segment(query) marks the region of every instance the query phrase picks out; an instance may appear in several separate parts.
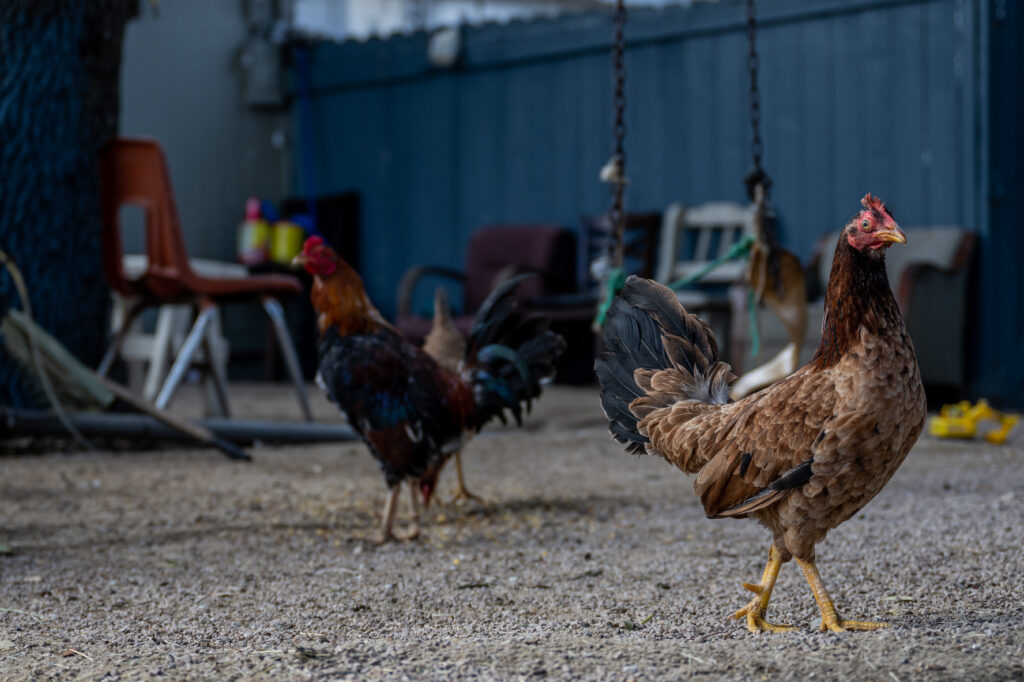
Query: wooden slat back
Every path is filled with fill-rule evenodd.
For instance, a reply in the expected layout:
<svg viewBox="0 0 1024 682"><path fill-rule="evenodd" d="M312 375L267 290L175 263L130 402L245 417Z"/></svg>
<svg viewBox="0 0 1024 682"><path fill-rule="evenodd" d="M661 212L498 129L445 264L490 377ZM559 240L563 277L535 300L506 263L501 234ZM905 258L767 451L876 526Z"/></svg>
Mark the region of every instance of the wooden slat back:
<svg viewBox="0 0 1024 682"><path fill-rule="evenodd" d="M752 206L728 202L711 202L687 208L679 203L671 204L665 212L662 228L660 256L656 279L666 284L691 275L702 269L708 262L726 254L733 244L747 234L752 234L754 210ZM731 283L743 278L745 271L745 260L727 262L702 277L700 283L715 284ZM691 240L694 245L692 253L680 259L680 247L685 247Z"/></svg>

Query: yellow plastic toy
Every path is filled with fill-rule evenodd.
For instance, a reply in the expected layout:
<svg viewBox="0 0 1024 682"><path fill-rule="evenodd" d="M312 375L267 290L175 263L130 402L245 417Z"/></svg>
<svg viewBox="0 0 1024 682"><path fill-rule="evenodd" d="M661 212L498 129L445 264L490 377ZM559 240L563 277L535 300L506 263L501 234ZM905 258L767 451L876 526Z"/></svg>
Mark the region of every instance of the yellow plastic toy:
<svg viewBox="0 0 1024 682"><path fill-rule="evenodd" d="M1018 415L1001 413L993 409L986 400L982 399L973 407L969 401L962 401L956 404L943 406L938 417L933 417L929 423L929 433L934 436L946 438L974 438L978 431L978 422L987 420L1000 422L1000 428L985 432L983 436L988 442L995 444L1005 443L1010 432L1020 419Z"/></svg>

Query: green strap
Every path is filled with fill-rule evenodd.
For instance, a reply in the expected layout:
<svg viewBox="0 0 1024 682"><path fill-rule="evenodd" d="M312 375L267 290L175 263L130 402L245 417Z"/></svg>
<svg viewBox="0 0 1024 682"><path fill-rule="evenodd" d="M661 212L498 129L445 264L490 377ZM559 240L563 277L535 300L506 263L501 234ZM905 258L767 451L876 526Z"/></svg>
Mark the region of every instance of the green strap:
<svg viewBox="0 0 1024 682"><path fill-rule="evenodd" d="M695 273L669 284L670 288L675 290L696 282L712 271L725 263L743 256L747 256L751 247L755 241L754 235L749 234L744 236L732 245L727 253L710 262L704 267Z"/></svg>
<svg viewBox="0 0 1024 682"><path fill-rule="evenodd" d="M744 236L732 245L726 254L710 262L700 270L669 285L674 291L697 281L713 270L728 262L741 257L749 257L749 252L756 239L754 235L749 234ZM757 304L753 290L749 290L747 297L748 316L751 332L751 357L755 357L758 353L760 340L756 314Z"/></svg>
<svg viewBox="0 0 1024 682"><path fill-rule="evenodd" d="M626 276L622 268L614 268L609 274L605 284L605 295L599 306L594 322L593 326L595 330L600 330L604 326L608 311L614 299L624 286L626 280Z"/></svg>
<svg viewBox="0 0 1024 682"><path fill-rule="evenodd" d="M669 285L671 289L675 290L696 282L713 270L728 262L741 257L747 257L752 246L756 240L755 235L747 234L731 246L727 253L712 261L695 273L674 282ZM595 330L602 329L612 302L624 285L626 276L622 268L614 268L606 281L605 296L599 306L594 323ZM755 323L752 334L752 342L755 348L760 344ZM753 305L753 299L749 299L748 306ZM750 312L753 316L753 306Z"/></svg>

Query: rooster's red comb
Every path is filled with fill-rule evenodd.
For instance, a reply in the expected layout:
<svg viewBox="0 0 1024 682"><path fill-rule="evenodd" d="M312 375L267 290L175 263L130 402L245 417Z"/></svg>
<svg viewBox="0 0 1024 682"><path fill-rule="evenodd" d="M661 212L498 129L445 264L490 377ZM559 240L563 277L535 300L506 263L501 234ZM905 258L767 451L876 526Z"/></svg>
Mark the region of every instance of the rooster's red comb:
<svg viewBox="0 0 1024 682"><path fill-rule="evenodd" d="M866 208L875 210L883 213L887 212L885 205L881 200L881 199L869 193L861 200L862 205Z"/></svg>
<svg viewBox="0 0 1024 682"><path fill-rule="evenodd" d="M303 247L303 251L308 251L315 247L323 244L324 240L322 237L314 235L316 236L310 236L305 242Z"/></svg>

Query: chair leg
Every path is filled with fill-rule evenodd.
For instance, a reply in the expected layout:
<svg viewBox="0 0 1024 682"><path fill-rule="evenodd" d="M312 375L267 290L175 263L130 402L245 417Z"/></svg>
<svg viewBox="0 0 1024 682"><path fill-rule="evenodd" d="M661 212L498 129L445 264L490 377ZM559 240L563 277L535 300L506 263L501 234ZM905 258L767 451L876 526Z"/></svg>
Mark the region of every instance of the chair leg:
<svg viewBox="0 0 1024 682"><path fill-rule="evenodd" d="M116 333L105 353L97 369L97 373L101 376L106 376L118 354L124 341L144 306L143 300L135 300L127 309ZM118 305L125 306L124 299L120 299Z"/></svg>
<svg viewBox="0 0 1024 682"><path fill-rule="evenodd" d="M272 323L277 337L280 350L288 372L296 389L297 396L304 416L307 422L314 421L307 395L296 351L285 321L282 305L274 298L265 295L261 301L264 309Z"/></svg>
<svg viewBox="0 0 1024 682"><path fill-rule="evenodd" d="M153 347L146 370L143 392L143 397L148 401L153 401L157 395L164 381L173 353L173 348L180 323L180 328L187 328L192 309L185 306L164 304L159 307L157 319L153 337Z"/></svg>
<svg viewBox="0 0 1024 682"><path fill-rule="evenodd" d="M203 344L206 357L208 383L209 388L208 392L211 398L213 416L229 418L230 414L227 389L226 362L219 340L222 334L221 329L219 310L216 306L211 306L214 312L211 321L204 336Z"/></svg>
<svg viewBox="0 0 1024 682"><path fill-rule="evenodd" d="M202 309L182 346L154 403L157 408L162 409L166 408L177 387L191 363L193 357L200 344L204 339L208 325L216 314L216 307L208 303Z"/></svg>

